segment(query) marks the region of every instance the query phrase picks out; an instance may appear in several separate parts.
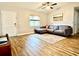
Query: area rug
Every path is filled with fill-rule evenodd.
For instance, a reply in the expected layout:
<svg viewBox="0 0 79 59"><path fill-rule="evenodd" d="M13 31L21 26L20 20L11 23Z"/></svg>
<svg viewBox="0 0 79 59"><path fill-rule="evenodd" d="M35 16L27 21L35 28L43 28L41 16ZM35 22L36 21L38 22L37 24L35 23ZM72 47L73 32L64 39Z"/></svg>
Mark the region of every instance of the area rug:
<svg viewBox="0 0 79 59"><path fill-rule="evenodd" d="M33 34L28 37L33 38L34 36L34 38L42 40L47 42L51 44L53 44L61 40L65 39L66 38L61 36L50 34Z"/></svg>
<svg viewBox="0 0 79 59"><path fill-rule="evenodd" d="M53 44L61 40L65 39L66 38L61 36L49 34L44 34L40 36L43 38L41 39L49 43Z"/></svg>

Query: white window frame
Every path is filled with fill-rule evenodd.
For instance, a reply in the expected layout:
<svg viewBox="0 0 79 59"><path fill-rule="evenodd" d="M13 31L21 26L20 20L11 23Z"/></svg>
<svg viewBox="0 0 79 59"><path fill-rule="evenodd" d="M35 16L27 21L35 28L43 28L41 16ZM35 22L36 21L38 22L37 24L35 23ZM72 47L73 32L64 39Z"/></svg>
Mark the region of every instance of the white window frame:
<svg viewBox="0 0 79 59"><path fill-rule="evenodd" d="M40 26L40 17L39 16L29 16L29 19L30 21L29 21L31 27L37 27ZM32 24L33 23L33 25ZM32 23L31 23L32 22ZM34 23L33 22L34 22ZM39 23L39 24L38 24Z"/></svg>

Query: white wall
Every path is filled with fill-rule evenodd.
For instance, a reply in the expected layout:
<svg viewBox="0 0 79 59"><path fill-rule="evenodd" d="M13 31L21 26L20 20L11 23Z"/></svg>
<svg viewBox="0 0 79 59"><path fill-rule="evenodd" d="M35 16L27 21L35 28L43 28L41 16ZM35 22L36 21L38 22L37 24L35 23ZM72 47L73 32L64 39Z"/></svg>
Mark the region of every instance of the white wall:
<svg viewBox="0 0 79 59"><path fill-rule="evenodd" d="M47 14L46 14L39 12L32 11L28 10L20 10L18 11L17 12L17 28L18 34L29 33L34 32L34 28L32 28L29 24L29 16L32 15L36 15L40 17L41 24L42 26L47 24Z"/></svg>
<svg viewBox="0 0 79 59"><path fill-rule="evenodd" d="M73 13L73 8L71 8L67 6L64 7L62 7L62 8L58 10L54 10L54 12L53 12L49 15L50 17L51 23L56 24L67 24L71 26L73 26L72 21L73 23L73 16L72 18L73 14L72 11ZM57 14L61 14L59 13L63 13L63 21L53 21L53 15Z"/></svg>

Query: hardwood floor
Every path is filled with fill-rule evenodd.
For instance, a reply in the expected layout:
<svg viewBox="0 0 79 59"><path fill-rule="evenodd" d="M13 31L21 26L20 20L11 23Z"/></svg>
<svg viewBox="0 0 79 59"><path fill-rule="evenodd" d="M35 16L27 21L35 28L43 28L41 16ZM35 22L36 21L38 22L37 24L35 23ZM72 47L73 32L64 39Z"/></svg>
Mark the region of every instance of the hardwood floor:
<svg viewBox="0 0 79 59"><path fill-rule="evenodd" d="M10 38L12 50L12 55L15 56L79 56L79 35L76 35L65 39L58 42L54 44L50 44L40 39L36 39L32 40L33 38L29 40L27 39L29 35L25 35L21 36L15 37Z"/></svg>

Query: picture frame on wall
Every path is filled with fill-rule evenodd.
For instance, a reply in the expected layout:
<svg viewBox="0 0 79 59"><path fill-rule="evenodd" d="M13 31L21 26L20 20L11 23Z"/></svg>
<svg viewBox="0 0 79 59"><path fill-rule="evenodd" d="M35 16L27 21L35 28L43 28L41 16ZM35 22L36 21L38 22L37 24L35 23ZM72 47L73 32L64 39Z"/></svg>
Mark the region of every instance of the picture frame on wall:
<svg viewBox="0 0 79 59"><path fill-rule="evenodd" d="M63 13L61 13L59 14L53 15L53 21L63 21Z"/></svg>

